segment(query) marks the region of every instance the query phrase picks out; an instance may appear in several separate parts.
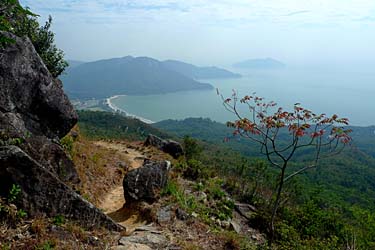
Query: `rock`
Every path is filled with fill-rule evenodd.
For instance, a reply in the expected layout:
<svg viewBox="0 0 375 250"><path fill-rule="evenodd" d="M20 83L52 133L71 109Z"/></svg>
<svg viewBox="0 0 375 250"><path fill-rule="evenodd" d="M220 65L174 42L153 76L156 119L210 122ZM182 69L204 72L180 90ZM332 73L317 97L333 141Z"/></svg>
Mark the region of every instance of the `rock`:
<svg viewBox="0 0 375 250"><path fill-rule="evenodd" d="M66 135L77 122L77 115L62 89L62 84L58 79L54 79L35 50L32 44L28 38L19 38L9 33L0 31L0 35L13 39L16 42L0 50L0 131L4 131L12 137L24 137L26 134L47 136L49 138L60 138Z"/></svg>
<svg viewBox="0 0 375 250"><path fill-rule="evenodd" d="M28 38L19 38L11 34L4 32L0 32L1 35L9 37L16 42L8 46L4 49L0 49L0 132L6 135L10 138L23 138L25 142L19 145L26 153L53 173L57 175L62 181L77 184L79 179L73 163L66 155L60 144L54 140L65 136L77 121L77 115L62 89L61 81L53 78L42 61Z"/></svg>
<svg viewBox="0 0 375 250"><path fill-rule="evenodd" d="M164 161L162 162L151 162L145 163L142 167L129 171L125 176L123 180L124 195L126 202L140 201L144 201L152 203L158 198L159 192L162 188L166 186L168 180L168 176L170 168L170 161Z"/></svg>
<svg viewBox="0 0 375 250"><path fill-rule="evenodd" d="M236 232L236 233L240 233L241 231L241 226L239 224L232 220L230 223L230 228Z"/></svg>
<svg viewBox="0 0 375 250"><path fill-rule="evenodd" d="M137 227L136 226L135 231L139 231L148 232L155 234L160 234L163 232L157 229L158 228L151 226L153 225L145 225L143 226Z"/></svg>
<svg viewBox="0 0 375 250"><path fill-rule="evenodd" d="M144 143L145 146L153 146L163 151L164 152L169 154L176 159L184 154L183 148L182 148L181 144L175 141L171 140L164 140L154 135L150 134L149 134Z"/></svg>
<svg viewBox="0 0 375 250"><path fill-rule="evenodd" d="M183 220L183 221L188 219L190 217L188 213L182 209L181 208L177 208L175 214L176 212L176 216L179 220Z"/></svg>
<svg viewBox="0 0 375 250"><path fill-rule="evenodd" d="M153 249L144 244L134 243L129 242L125 242L124 245L115 246L110 249L113 250L151 250Z"/></svg>
<svg viewBox="0 0 375 250"><path fill-rule="evenodd" d="M22 196L18 199L23 209L27 211L29 215L34 216L44 214L51 217L61 215L69 219L73 219L88 227L94 227L103 226L111 230L122 230L123 228L117 224L111 219L90 203L85 200L65 184L55 175L34 160L17 146L7 146L5 147L0 147L0 182L2 186L0 195L6 195L1 192L8 192L13 184L20 186Z"/></svg>
<svg viewBox="0 0 375 250"><path fill-rule="evenodd" d="M0 182L2 186L0 194L5 195L13 184L20 185L22 196L19 201L22 208L31 216L43 214L49 216L61 215L68 219L73 219L88 227L104 226L112 230L120 230L124 229L72 190L67 184L77 184L79 180L74 164L65 153L58 140L66 135L77 122L77 115L62 88L62 83L51 75L28 38L19 38L9 33L0 31L0 35L10 38L15 42L4 48L0 48L0 135L4 135L9 138L14 138L21 142L18 147L0 143L6 146L0 147ZM76 138L74 132L71 137Z"/></svg>
<svg viewBox="0 0 375 250"><path fill-rule="evenodd" d="M26 139L25 143L21 144L20 147L24 151L31 157L46 168L57 176L65 183L78 184L80 181L78 174L72 161L66 154L60 144L53 140L49 139L44 136L34 136Z"/></svg>
<svg viewBox="0 0 375 250"><path fill-rule="evenodd" d="M125 162L121 161L120 161L117 163L118 167L119 167L125 170L126 171L127 171L129 167Z"/></svg>
<svg viewBox="0 0 375 250"><path fill-rule="evenodd" d="M201 201L205 201L203 202L207 201L207 195L206 193L202 191L199 191L195 193L198 200Z"/></svg>
<svg viewBox="0 0 375 250"><path fill-rule="evenodd" d="M197 218L199 215L197 213L193 212L192 212L191 216L195 218Z"/></svg>
<svg viewBox="0 0 375 250"><path fill-rule="evenodd" d="M70 135L74 141L78 139L79 135L79 133L75 131L70 131Z"/></svg>
<svg viewBox="0 0 375 250"><path fill-rule="evenodd" d="M222 225L222 221L220 219L216 219L215 222L220 228Z"/></svg>
<svg viewBox="0 0 375 250"><path fill-rule="evenodd" d="M252 213L256 212L256 208L254 206L244 203L235 203L235 209L238 213L244 217L249 220Z"/></svg>
<svg viewBox="0 0 375 250"><path fill-rule="evenodd" d="M220 225L221 223L221 227L223 227L225 229L229 229L231 225L230 221L221 221Z"/></svg>
<svg viewBox="0 0 375 250"><path fill-rule="evenodd" d="M165 236L160 234L156 234L148 233L150 234L131 235L133 236L122 237L119 241L119 245L121 245L125 246L126 244L133 243L143 244L148 246L152 249L165 249L169 242Z"/></svg>
<svg viewBox="0 0 375 250"><path fill-rule="evenodd" d="M167 205L169 206L163 207L157 211L157 221L159 224L163 224L168 223L172 220L172 216L171 205Z"/></svg>
<svg viewBox="0 0 375 250"><path fill-rule="evenodd" d="M166 250L182 250L182 248L180 246L176 245L171 245L167 247Z"/></svg>

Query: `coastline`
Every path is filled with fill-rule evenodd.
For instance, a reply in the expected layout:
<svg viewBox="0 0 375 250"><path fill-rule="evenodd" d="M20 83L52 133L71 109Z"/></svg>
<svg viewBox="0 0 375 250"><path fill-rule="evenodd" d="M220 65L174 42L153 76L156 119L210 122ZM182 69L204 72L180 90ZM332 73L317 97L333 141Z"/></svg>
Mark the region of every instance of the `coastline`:
<svg viewBox="0 0 375 250"><path fill-rule="evenodd" d="M118 107L112 103L112 100L117 98L121 96L127 96L125 95L114 95L116 96L112 96L106 99L106 103L107 105L113 112L118 113L124 114L127 117L134 118L139 120L147 124L150 124L155 123L155 122L145 118L129 113L125 110L122 109Z"/></svg>

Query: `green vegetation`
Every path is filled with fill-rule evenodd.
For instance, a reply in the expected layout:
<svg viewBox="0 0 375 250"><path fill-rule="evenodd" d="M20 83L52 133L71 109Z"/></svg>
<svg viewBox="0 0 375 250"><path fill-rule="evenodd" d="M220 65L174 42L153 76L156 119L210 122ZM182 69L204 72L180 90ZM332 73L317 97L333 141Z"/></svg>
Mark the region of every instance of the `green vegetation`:
<svg viewBox="0 0 375 250"><path fill-rule="evenodd" d="M162 137L167 137L167 134L157 129L138 120L139 119L130 118L120 115L108 112L94 111L85 111L81 110L83 111L78 111L79 119L78 123L80 130L86 137L96 139L121 139L140 140L144 140L150 133Z"/></svg>
<svg viewBox="0 0 375 250"><path fill-rule="evenodd" d="M22 191L19 185L13 184L8 192L7 199L3 198L0 195L0 223L5 223L9 225L14 226L18 223L23 219L27 217L27 213L24 210L17 207L20 198L22 193L21 194Z"/></svg>
<svg viewBox="0 0 375 250"><path fill-rule="evenodd" d="M11 203L15 201L16 201L19 196L21 192L21 189L19 185L17 185L13 184L12 187L9 192L9 196L8 201Z"/></svg>
<svg viewBox="0 0 375 250"><path fill-rule="evenodd" d="M14 137L10 137L3 131L1 131L0 134L0 146L7 146L12 145L19 146L25 142L25 138Z"/></svg>
<svg viewBox="0 0 375 250"><path fill-rule="evenodd" d="M62 215L58 215L54 217L53 220L53 224L58 225L56 226L61 226L61 225L65 224L65 217Z"/></svg>
<svg viewBox="0 0 375 250"><path fill-rule="evenodd" d="M375 160L372 156L375 152L373 128L350 127L353 131L353 148L348 148L341 154L321 161L317 170L313 169L299 176L292 182L288 183L282 197L283 205L279 212L279 217L275 223L275 249L342 249L346 247L353 249L373 249L375 224L373 215L375 211ZM252 219L252 226L257 226L261 230L267 230L264 226L270 218L270 208L267 204L276 185L273 181L277 173L263 160L259 159L259 150L255 145L232 135L229 128L222 124L205 119L197 118L190 118L182 121L165 121L155 124L158 128L166 130L181 138L187 135L203 141L198 142L204 149L199 159L203 171L213 171L225 180L224 187L235 199L255 204L260 212ZM310 151L304 151L296 156L298 161L304 161ZM223 141L226 137L231 139Z"/></svg>
<svg viewBox="0 0 375 250"><path fill-rule="evenodd" d="M21 7L17 0L5 0L0 2L0 31L6 31L15 34L16 36L23 37L27 36L33 44L36 50L53 77L59 77L68 65L68 64L64 59L64 54L62 50L58 49L54 43L54 33L50 30L52 22L52 18L50 16L47 22L41 27L36 19L37 15L28 10ZM14 40L2 35L0 37L0 47L4 47L14 42Z"/></svg>

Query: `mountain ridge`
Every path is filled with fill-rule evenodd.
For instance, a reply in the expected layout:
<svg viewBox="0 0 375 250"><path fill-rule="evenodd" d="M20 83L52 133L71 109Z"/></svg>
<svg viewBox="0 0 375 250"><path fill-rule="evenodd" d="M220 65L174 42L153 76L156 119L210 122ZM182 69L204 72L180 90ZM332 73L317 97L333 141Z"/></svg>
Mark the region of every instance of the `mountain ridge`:
<svg viewBox="0 0 375 250"><path fill-rule="evenodd" d="M210 84L199 82L177 72L165 68L161 62L155 59L147 57L136 57L126 56L126 57L107 59L82 64L67 70L66 74L61 77L64 84L64 88L70 97L77 98L105 98L111 96L120 94L135 95L159 94L173 92L191 90L208 90L213 88Z"/></svg>

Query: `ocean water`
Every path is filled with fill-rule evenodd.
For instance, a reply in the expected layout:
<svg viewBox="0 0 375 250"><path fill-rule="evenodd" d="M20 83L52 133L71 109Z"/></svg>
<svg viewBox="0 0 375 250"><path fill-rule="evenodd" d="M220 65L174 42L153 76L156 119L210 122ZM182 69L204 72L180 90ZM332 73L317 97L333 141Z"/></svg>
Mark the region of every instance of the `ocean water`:
<svg viewBox="0 0 375 250"><path fill-rule="evenodd" d="M375 125L375 73L371 73L336 70L298 70L287 69L276 71L255 71L245 74L244 78L234 79L215 79L202 81L212 84L225 97L230 97L233 90L237 91L239 96L250 95L254 92L268 101L274 101L286 109L291 109L294 103L301 103L301 106L309 109L316 113L336 114L340 116L349 118L351 125L364 126ZM202 91L187 91L157 95L135 96L121 96L111 99L113 105L132 114L155 122L167 119L183 119L189 117L207 117L220 122L232 121L236 117L223 107L221 98L215 89ZM246 107L242 105L241 110L243 114L247 114Z"/></svg>

